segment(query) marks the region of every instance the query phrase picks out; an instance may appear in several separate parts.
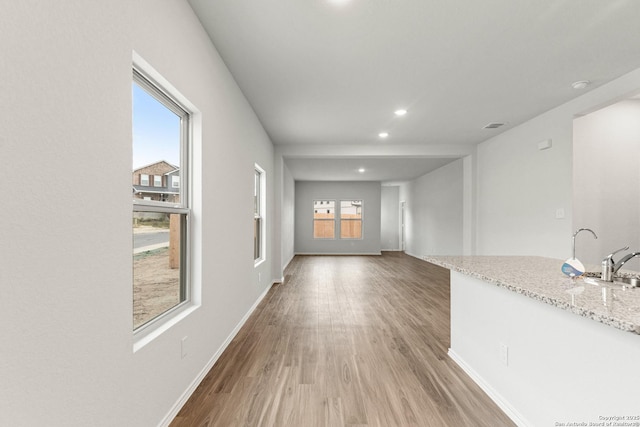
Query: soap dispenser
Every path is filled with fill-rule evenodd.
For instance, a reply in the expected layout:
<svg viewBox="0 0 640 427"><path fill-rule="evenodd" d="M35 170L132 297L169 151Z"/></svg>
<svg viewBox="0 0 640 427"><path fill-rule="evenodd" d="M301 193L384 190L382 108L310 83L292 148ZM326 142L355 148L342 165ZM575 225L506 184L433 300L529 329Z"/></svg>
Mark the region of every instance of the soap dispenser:
<svg viewBox="0 0 640 427"><path fill-rule="evenodd" d="M572 258L566 260L562 266L562 272L568 276L573 277L577 277L582 275L585 271L585 267L576 257L575 240L577 235L582 231L588 231L592 233L595 239L597 239L597 236L593 230L586 228L579 228L573 235L573 254Z"/></svg>

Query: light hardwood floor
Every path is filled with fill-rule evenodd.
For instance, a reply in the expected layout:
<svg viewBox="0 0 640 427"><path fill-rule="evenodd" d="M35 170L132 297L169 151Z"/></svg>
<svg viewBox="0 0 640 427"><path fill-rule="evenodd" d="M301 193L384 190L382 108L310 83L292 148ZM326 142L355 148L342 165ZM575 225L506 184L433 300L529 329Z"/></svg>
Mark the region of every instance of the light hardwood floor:
<svg viewBox="0 0 640 427"><path fill-rule="evenodd" d="M296 427L319 426L514 426L512 422L446 354L449 346L449 271L397 252L386 252L381 256L296 256L287 269L284 283L273 287L179 413L171 426L289 426Z"/></svg>

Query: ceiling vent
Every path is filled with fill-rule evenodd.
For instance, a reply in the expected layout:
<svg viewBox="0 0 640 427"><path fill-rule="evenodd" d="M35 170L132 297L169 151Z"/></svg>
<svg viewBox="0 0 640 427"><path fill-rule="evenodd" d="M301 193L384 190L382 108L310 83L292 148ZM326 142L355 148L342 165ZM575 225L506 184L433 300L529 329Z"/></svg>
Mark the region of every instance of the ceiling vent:
<svg viewBox="0 0 640 427"><path fill-rule="evenodd" d="M502 123L492 122L484 126L483 129L495 129L500 127L504 125L506 123Z"/></svg>

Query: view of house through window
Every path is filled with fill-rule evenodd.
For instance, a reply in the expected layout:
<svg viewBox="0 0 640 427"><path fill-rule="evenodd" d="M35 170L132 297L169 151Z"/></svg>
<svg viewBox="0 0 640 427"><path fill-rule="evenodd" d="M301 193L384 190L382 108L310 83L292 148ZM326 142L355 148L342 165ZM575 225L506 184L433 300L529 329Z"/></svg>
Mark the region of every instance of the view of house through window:
<svg viewBox="0 0 640 427"><path fill-rule="evenodd" d="M340 201L340 237L343 239L362 239L362 200L355 200L351 201Z"/></svg>
<svg viewBox="0 0 640 427"><path fill-rule="evenodd" d="M335 200L316 200L314 203L313 228L313 237L316 239L331 239L335 238Z"/></svg>
<svg viewBox="0 0 640 427"><path fill-rule="evenodd" d="M133 329L138 330L189 299L188 275L188 227L189 207L186 188L188 168L187 156L188 126L188 113L138 72L134 71L133 88L133 169L132 177L133 203Z"/></svg>

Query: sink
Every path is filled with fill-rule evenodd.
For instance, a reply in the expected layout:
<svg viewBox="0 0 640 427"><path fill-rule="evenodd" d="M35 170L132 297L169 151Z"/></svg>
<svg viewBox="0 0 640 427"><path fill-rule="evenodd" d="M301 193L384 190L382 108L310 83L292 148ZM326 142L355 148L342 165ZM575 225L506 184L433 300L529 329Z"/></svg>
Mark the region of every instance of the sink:
<svg viewBox="0 0 640 427"><path fill-rule="evenodd" d="M614 277L614 280L611 282L601 280L597 274L593 273L589 273L584 275L584 281L589 284L607 287L622 288L640 288L640 277Z"/></svg>
<svg viewBox="0 0 640 427"><path fill-rule="evenodd" d="M640 278L636 277L614 277L614 282L621 283L628 286L633 287L640 287Z"/></svg>

